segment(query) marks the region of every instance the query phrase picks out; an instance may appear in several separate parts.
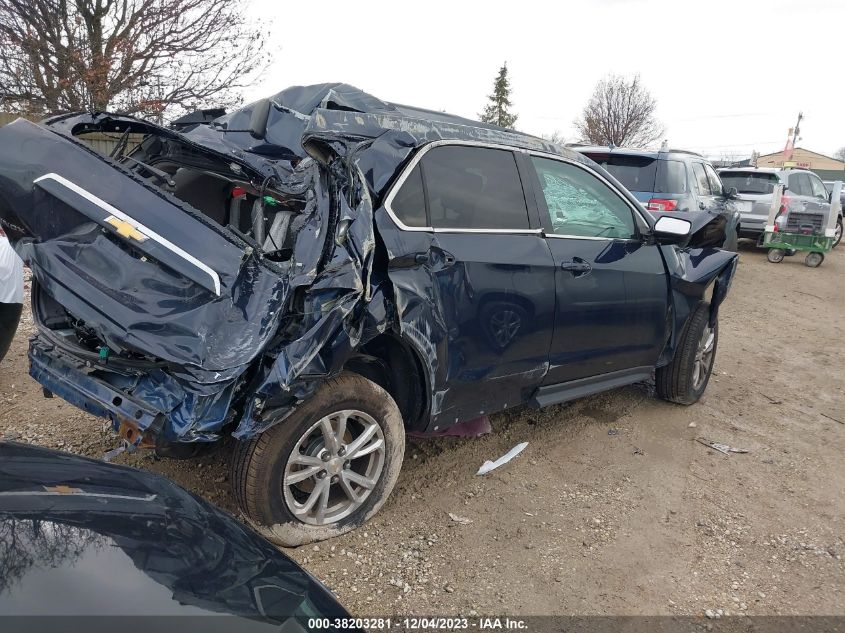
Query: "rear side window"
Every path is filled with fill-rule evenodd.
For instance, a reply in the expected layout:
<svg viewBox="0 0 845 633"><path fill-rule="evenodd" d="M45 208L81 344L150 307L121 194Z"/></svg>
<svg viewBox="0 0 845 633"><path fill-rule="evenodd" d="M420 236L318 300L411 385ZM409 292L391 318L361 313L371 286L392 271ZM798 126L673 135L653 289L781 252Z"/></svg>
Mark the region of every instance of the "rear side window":
<svg viewBox="0 0 845 633"><path fill-rule="evenodd" d="M440 228L523 230L529 228L528 213L515 158L510 151L466 146L440 146L426 153L421 162L423 177L428 198L429 227Z"/></svg>
<svg viewBox="0 0 845 633"><path fill-rule="evenodd" d="M703 164L699 163L692 163L692 167L698 192L700 195L711 195L710 185Z"/></svg>
<svg viewBox="0 0 845 633"><path fill-rule="evenodd" d="M412 171L399 190L392 202L391 208L400 221L407 226L414 227L423 227L427 225L424 192L420 165L417 165Z"/></svg>
<svg viewBox="0 0 845 633"><path fill-rule="evenodd" d="M722 182L726 189L735 188L739 194L761 195L772 194L775 188L779 183L779 179L776 175L771 173L749 172L740 172L722 171L720 175Z"/></svg>
<svg viewBox="0 0 845 633"><path fill-rule="evenodd" d="M636 236L632 210L620 196L603 182L587 170L565 162L532 156L532 162L537 173L549 215L550 224L554 234L581 237L600 237L630 239Z"/></svg>

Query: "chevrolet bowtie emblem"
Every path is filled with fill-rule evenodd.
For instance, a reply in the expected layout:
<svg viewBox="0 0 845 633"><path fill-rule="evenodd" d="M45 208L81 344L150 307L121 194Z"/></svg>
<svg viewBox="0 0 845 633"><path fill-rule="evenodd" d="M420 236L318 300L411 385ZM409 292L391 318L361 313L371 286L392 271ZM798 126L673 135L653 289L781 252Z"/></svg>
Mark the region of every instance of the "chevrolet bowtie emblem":
<svg viewBox="0 0 845 633"><path fill-rule="evenodd" d="M72 487L65 485L58 485L54 486L44 486L45 491L60 494L75 494L81 492L81 490L77 488Z"/></svg>
<svg viewBox="0 0 845 633"><path fill-rule="evenodd" d="M104 221L114 227L117 232L120 236L142 242L146 241L149 237L142 233L131 224L114 216L110 216Z"/></svg>

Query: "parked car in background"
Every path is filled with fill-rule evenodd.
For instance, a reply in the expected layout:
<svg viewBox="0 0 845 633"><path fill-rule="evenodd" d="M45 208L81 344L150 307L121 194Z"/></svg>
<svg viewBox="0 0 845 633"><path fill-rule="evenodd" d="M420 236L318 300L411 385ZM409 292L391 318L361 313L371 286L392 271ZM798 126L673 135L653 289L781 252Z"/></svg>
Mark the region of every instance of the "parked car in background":
<svg viewBox="0 0 845 633"><path fill-rule="evenodd" d="M229 615L228 630L302 631L325 629L327 625L314 626L314 619L349 618L348 613L321 583L244 524L159 475L34 446L0 441L0 613L4 616L41 616L48 631L59 616L180 616ZM156 620L156 630L175 620ZM38 631L38 619L32 619L30 627Z"/></svg>
<svg viewBox="0 0 845 633"><path fill-rule="evenodd" d="M23 264L12 248L2 228L0 228L0 362L4 358L13 339L21 316L23 299Z"/></svg>
<svg viewBox="0 0 845 633"><path fill-rule="evenodd" d="M737 197L735 204L739 206L741 217L740 237L753 239L758 241L762 239L773 198L773 192L778 185L787 185L781 204L783 210L821 213L826 219L831 211L830 193L817 175L809 170L797 168L765 168L743 167L741 168L724 168L718 171L725 187L736 189ZM834 247L841 241L843 226L841 208L836 221L834 243Z"/></svg>
<svg viewBox="0 0 845 633"><path fill-rule="evenodd" d="M21 120L0 129L0 210L17 229L13 239L33 272L33 319L39 332L30 345L30 373L47 390L111 422L128 444L168 451L233 435L232 490L244 513L268 538L289 546L337 536L362 524L383 506L400 473L407 431L430 435L472 418L528 403L540 407L656 377L658 395L675 403L692 404L704 393L713 366L718 338L718 311L733 278L737 255L717 249L725 240L723 215L699 212L648 214L623 186L589 158L541 139L454 116L381 101L346 84L292 87L225 116L176 131L131 117L101 113L64 114L40 125ZM96 155L77 144L74 134L96 130L147 136L129 157Z"/></svg>
<svg viewBox="0 0 845 633"><path fill-rule="evenodd" d="M685 213L696 209L723 216L726 222L726 240L723 248L736 252L740 223L739 214L729 194L712 165L702 155L682 150L663 150L659 151L609 147L572 145L571 149L589 157L603 167L628 189L641 204L649 211Z"/></svg>

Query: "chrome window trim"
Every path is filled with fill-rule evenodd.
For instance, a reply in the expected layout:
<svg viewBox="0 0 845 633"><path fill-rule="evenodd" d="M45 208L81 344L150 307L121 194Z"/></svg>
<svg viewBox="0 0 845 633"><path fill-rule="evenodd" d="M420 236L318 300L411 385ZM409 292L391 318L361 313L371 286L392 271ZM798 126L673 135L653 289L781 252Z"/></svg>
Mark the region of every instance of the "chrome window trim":
<svg viewBox="0 0 845 633"><path fill-rule="evenodd" d="M411 232L458 233L493 234L542 234L544 229L488 229L470 228L416 227L408 226L401 221L392 208L392 204L399 191L413 170L426 154L434 148L444 146L466 146L524 153L526 150L517 147L501 144L470 140L453 140L445 139L432 142L425 145L413 156L393 185L385 198L384 207L391 219L400 230ZM519 170L515 162L514 168Z"/></svg>
<svg viewBox="0 0 845 633"><path fill-rule="evenodd" d="M474 229L452 228L431 228L430 231L436 233L473 233L496 234L529 235L542 234L545 230L541 228L535 229Z"/></svg>
<svg viewBox="0 0 845 633"><path fill-rule="evenodd" d="M604 241L627 242L639 242L640 240L632 238L618 238L602 236L585 236L551 233L546 233L545 237L549 238L566 239L586 240L595 241Z"/></svg>
<svg viewBox="0 0 845 633"><path fill-rule="evenodd" d="M619 238L579 236L551 233L542 228L536 229L486 229L417 227L408 226L400 220L392 208L392 203L401 188L413 170L427 153L437 147L453 145L497 149L531 155L567 163L583 170L597 178L621 199L634 212L635 224L642 223L641 229L650 230L651 225L643 215L642 211L636 207L609 181L600 174L579 162L558 154L526 149L510 145L469 140L453 139L443 139L426 144L413 156L393 185L385 198L384 207L391 219L401 231L414 232L497 234L534 234L557 238L593 240L639 241L632 238Z"/></svg>
<svg viewBox="0 0 845 633"><path fill-rule="evenodd" d="M634 217L643 223L647 230L650 230L651 225L643 215L640 209L633 205L619 190L616 186L600 174L591 169L586 165L559 155L533 150L526 150L527 155L534 155L543 158L566 163L583 170L595 177L604 184L614 193L619 197L622 202L632 210ZM626 241L638 241L632 238L587 238L583 236L572 236L547 232L546 237L561 237L587 239L614 239ZM635 225L639 224L635 219Z"/></svg>

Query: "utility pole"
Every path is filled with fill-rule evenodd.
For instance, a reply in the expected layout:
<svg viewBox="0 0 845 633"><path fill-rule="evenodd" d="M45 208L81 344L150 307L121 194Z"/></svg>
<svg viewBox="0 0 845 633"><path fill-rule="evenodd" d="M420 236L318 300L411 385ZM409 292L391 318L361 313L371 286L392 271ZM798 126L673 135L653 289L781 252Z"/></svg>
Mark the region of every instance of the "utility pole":
<svg viewBox="0 0 845 633"><path fill-rule="evenodd" d="M793 130L793 134L791 146L789 159L791 160L794 149L799 138L800 126L801 121L803 117L803 113L799 112L796 124Z"/></svg>

